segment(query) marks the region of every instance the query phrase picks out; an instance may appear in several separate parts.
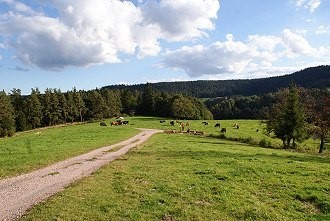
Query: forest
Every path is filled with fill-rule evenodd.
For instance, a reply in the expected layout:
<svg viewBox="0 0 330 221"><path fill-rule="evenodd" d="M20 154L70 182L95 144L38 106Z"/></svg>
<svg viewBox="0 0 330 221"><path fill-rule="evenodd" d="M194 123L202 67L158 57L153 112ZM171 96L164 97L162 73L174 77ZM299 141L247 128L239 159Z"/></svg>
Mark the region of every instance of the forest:
<svg viewBox="0 0 330 221"><path fill-rule="evenodd" d="M3 90L0 94L0 137L9 136L13 135L15 131L23 131L43 127L75 122L94 121L121 115L139 115L150 116L171 117L177 119L214 119L211 113L199 99L179 94L160 93L152 89L151 85L146 85L144 92L125 90L126 89L118 90L98 89L87 91L73 89L73 90L63 93L58 89L46 89L43 94L36 88L31 88L31 94L27 96L22 96L20 89L14 89L7 95Z"/></svg>
<svg viewBox="0 0 330 221"><path fill-rule="evenodd" d="M330 88L330 65L324 66L312 67L287 75L282 76L258 79L238 80L228 80L208 81L204 80L196 81L170 82L151 83L151 84L154 89L160 92L176 93L180 93L191 96L201 98L210 98L234 96L242 96L263 95L269 93L277 92L279 89L288 87L292 81L298 86L306 88L318 88L323 89ZM103 87L109 89L123 89L143 91L145 84L138 84L136 85L116 85Z"/></svg>

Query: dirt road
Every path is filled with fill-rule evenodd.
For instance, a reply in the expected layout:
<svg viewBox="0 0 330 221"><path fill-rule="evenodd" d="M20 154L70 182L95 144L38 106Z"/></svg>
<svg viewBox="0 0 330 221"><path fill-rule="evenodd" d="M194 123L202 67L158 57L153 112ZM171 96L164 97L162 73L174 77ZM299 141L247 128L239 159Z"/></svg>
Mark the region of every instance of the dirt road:
<svg viewBox="0 0 330 221"><path fill-rule="evenodd" d="M160 130L142 129L142 131L137 135L125 141L109 146L100 148L90 152L52 165L35 171L30 173L11 178L0 180L0 220L14 220L22 216L28 209L60 191L65 187L78 180L89 175L106 164L120 157L126 153L132 148L142 143L155 133L161 132ZM115 148L121 148L116 151L110 151Z"/></svg>

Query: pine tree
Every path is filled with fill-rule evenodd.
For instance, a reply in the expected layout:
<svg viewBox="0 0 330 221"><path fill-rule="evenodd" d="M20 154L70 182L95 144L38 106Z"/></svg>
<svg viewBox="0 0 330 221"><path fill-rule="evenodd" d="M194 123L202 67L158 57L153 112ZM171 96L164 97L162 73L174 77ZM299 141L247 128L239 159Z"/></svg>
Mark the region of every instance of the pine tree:
<svg viewBox="0 0 330 221"><path fill-rule="evenodd" d="M86 106L88 110L87 115L89 119L97 119L99 120L104 118L107 114L109 109L108 108L105 103L103 98L100 93L96 90L94 90L88 92L88 96L86 102Z"/></svg>
<svg viewBox="0 0 330 221"><path fill-rule="evenodd" d="M296 146L296 141L300 141L306 138L305 124L304 113L303 107L299 101L298 91L295 85L291 84L289 88L288 92L282 91L279 97L279 101L274 105L271 111L268 115L269 119L266 128L269 135L272 131L276 137L282 140L284 148L289 148L292 140L294 149Z"/></svg>
<svg viewBox="0 0 330 221"><path fill-rule="evenodd" d="M30 127L33 129L41 126L42 116L42 106L40 100L39 101L40 92L37 88L33 89L32 87L31 92L31 94L25 103L25 108L27 121Z"/></svg>
<svg viewBox="0 0 330 221"><path fill-rule="evenodd" d="M122 107L121 101L120 99L120 95L119 91L108 90L104 90L106 91L103 91L103 96L105 103L106 104L108 108L108 113L104 116L107 117L111 117L115 116L120 115L120 114Z"/></svg>
<svg viewBox="0 0 330 221"><path fill-rule="evenodd" d="M45 91L44 95L42 97L42 101L43 111L42 109L43 117L43 125L47 126L51 126L52 124L52 110L51 99L52 93L51 89L47 88Z"/></svg>
<svg viewBox="0 0 330 221"><path fill-rule="evenodd" d="M27 129L27 125L26 118L24 111L24 101L21 94L21 90L19 89L13 88L10 95L13 107L14 108L15 118L16 131L23 131Z"/></svg>
<svg viewBox="0 0 330 221"><path fill-rule="evenodd" d="M155 103L156 105L155 98L155 92L152 87L150 83L147 83L142 94L142 102L139 104L138 111L140 114L147 115L152 116L150 115L155 115Z"/></svg>
<svg viewBox="0 0 330 221"><path fill-rule="evenodd" d="M56 125L60 123L61 119L61 113L60 104L58 98L57 90L56 89L52 89L51 92L51 123L52 125Z"/></svg>
<svg viewBox="0 0 330 221"><path fill-rule="evenodd" d="M75 86L73 89L73 100L76 107L78 111L78 115L80 122L83 122L84 121L83 116L83 114L85 110L85 104L82 97L80 92L76 90Z"/></svg>
<svg viewBox="0 0 330 221"><path fill-rule="evenodd" d="M11 136L14 134L15 130L15 122L14 109L11 102L10 97L3 91L1 91L0 94L0 137Z"/></svg>
<svg viewBox="0 0 330 221"><path fill-rule="evenodd" d="M59 104L59 119L60 123L67 123L68 115L69 107L68 109L68 104L67 100L65 96L60 90L56 90L55 93L56 93Z"/></svg>
<svg viewBox="0 0 330 221"><path fill-rule="evenodd" d="M75 104L73 96L73 92L72 91L68 91L66 95L67 105L67 120L71 122L72 124L75 120L77 115L78 116L79 116L79 112L78 109Z"/></svg>

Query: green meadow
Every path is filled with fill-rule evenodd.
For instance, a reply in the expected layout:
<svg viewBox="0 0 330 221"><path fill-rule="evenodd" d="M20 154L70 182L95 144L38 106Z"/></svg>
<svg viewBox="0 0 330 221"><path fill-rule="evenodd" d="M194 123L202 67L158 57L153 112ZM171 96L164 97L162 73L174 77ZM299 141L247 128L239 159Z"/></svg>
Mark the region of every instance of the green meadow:
<svg viewBox="0 0 330 221"><path fill-rule="evenodd" d="M263 135L263 124L255 120L232 120L220 121L212 120L206 126L200 121L189 121L191 130L205 131L206 135L200 136L185 134L157 134L122 158L104 167L89 177L77 182L31 210L22 220L227 220L330 220L330 155L328 149L321 155L317 154L319 141L311 139L300 144L297 151L280 149L281 141ZM150 128L179 131L178 124L170 125L170 120L160 123L161 118L143 117L124 118L129 121L130 125L100 127L99 122L40 129L17 134L13 137L0 140L0 177L4 178L28 172L100 147L113 144L133 136L139 132L136 128ZM228 130L223 136L214 125L218 122ZM261 141L272 148L263 148L259 146ZM235 123L239 123L240 129L232 128ZM104 120L108 125L113 119Z"/></svg>
<svg viewBox="0 0 330 221"><path fill-rule="evenodd" d="M144 144L136 148L122 158L106 166L91 176L76 183L45 202L32 209L22 220L151 220L289 220L330 220L330 159L325 157L276 149L261 148L236 142L192 135L176 134L156 134Z"/></svg>
<svg viewBox="0 0 330 221"><path fill-rule="evenodd" d="M123 127L113 128L115 127L100 127L98 123L90 123L86 124L74 125L50 128L44 128L16 134L14 137L0 139L0 178L22 174L66 159L70 157L76 156L100 147L110 145L131 137L138 133L139 131L133 128L128 129Z"/></svg>

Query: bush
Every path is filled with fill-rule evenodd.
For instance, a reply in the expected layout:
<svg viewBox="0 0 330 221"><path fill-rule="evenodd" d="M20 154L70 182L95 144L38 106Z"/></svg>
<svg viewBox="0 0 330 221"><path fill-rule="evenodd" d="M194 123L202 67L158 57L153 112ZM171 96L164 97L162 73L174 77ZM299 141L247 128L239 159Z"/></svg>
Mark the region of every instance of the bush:
<svg viewBox="0 0 330 221"><path fill-rule="evenodd" d="M263 139L259 141L259 146L266 148L268 143L264 137Z"/></svg>

